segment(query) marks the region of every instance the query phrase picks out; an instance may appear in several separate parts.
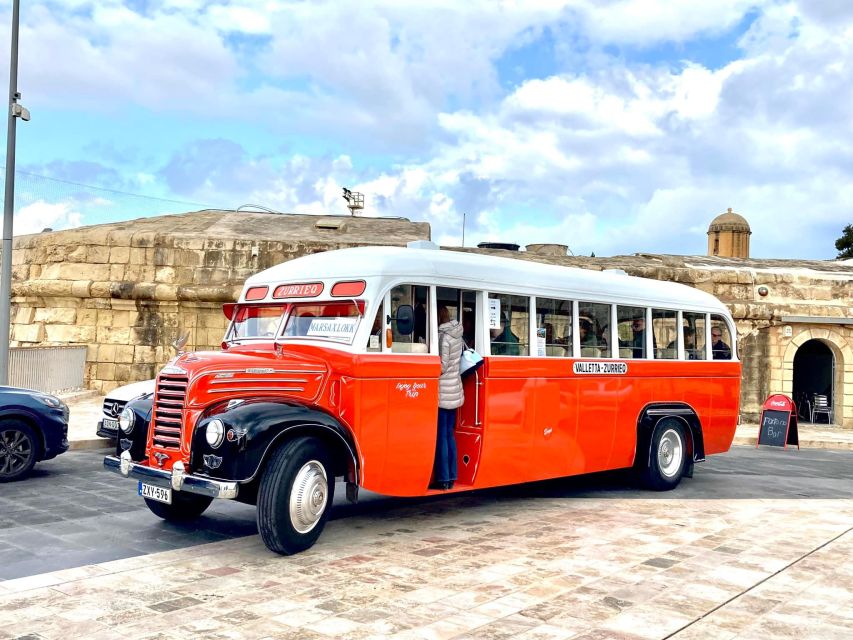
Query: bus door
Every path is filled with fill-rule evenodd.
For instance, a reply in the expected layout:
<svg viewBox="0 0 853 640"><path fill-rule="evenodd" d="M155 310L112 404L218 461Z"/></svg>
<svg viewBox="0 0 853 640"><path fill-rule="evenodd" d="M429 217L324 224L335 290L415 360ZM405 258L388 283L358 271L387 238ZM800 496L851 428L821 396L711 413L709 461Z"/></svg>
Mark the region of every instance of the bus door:
<svg viewBox="0 0 853 640"><path fill-rule="evenodd" d="M370 358L371 375L361 380L359 422L362 426L359 435L359 444L364 463L364 488L389 495L407 496L422 495L428 486L432 472L437 433L439 360L433 343L437 336L430 330L430 286L402 283L392 288L385 298L381 311L386 318L372 321L374 328L384 326L387 331L377 330L378 339L370 338L367 351L379 351Z"/></svg>
<svg viewBox="0 0 853 640"><path fill-rule="evenodd" d="M483 435L483 411L484 405L482 368L463 378L464 404L457 412L457 424L455 434L457 449L457 485L473 485L479 465ZM476 328L478 324L477 295L475 291L441 287L436 287L437 307L445 306L448 310L451 318L459 321L463 328L463 340L467 348L472 348L482 354L482 348L476 344Z"/></svg>

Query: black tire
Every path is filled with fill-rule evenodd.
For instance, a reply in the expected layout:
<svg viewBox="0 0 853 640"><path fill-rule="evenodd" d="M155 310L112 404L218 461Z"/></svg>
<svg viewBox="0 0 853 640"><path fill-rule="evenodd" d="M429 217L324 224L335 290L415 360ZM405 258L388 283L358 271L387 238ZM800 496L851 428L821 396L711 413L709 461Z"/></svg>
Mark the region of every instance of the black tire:
<svg viewBox="0 0 853 640"><path fill-rule="evenodd" d="M213 498L190 493L173 491L171 504L162 503L148 498L144 498L145 503L153 514L169 522L187 522L198 518L211 504Z"/></svg>
<svg viewBox="0 0 853 640"><path fill-rule="evenodd" d="M38 451L38 443L35 432L29 425L22 421L14 419L0 421L0 483L16 481L22 479L28 475L36 462Z"/></svg>
<svg viewBox="0 0 853 640"><path fill-rule="evenodd" d="M657 423L652 434L649 453L646 464L640 469L640 481L646 488L658 491L673 490L679 483L686 467L687 442L683 423L676 418L664 418Z"/></svg>
<svg viewBox="0 0 853 640"><path fill-rule="evenodd" d="M291 555L310 548L320 536L330 513L334 494L335 478L331 471L328 454L321 442L314 438L304 437L284 443L272 455L261 479L257 503L257 520L259 532L265 545L273 552L284 555Z"/></svg>

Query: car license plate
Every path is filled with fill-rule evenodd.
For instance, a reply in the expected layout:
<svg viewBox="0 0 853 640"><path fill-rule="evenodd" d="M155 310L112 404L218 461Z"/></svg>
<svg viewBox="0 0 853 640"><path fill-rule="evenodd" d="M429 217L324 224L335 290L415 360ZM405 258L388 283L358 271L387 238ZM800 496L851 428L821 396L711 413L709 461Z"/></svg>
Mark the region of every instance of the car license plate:
<svg viewBox="0 0 853 640"><path fill-rule="evenodd" d="M164 488L148 484L140 481L138 487L138 494L143 497L167 504L171 504L172 500L172 488Z"/></svg>
<svg viewBox="0 0 853 640"><path fill-rule="evenodd" d="M119 424L117 420L113 419L105 418L103 421L103 429L110 431L119 431Z"/></svg>

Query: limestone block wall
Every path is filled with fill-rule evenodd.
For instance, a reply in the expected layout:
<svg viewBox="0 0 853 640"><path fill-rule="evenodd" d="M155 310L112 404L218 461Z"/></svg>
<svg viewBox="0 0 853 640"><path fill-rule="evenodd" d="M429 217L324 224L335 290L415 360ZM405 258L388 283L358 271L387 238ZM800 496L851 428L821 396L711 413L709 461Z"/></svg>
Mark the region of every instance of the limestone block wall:
<svg viewBox="0 0 853 640"><path fill-rule="evenodd" d="M218 349L227 325L221 304L236 300L245 280L254 273L296 257L330 249L369 244L403 244L411 240L429 239L429 225L401 220L331 218L219 212L200 212L17 237L13 249L12 346L88 345L85 377L88 387L103 393L128 382L151 378L174 353L170 343L188 330L188 349Z"/></svg>

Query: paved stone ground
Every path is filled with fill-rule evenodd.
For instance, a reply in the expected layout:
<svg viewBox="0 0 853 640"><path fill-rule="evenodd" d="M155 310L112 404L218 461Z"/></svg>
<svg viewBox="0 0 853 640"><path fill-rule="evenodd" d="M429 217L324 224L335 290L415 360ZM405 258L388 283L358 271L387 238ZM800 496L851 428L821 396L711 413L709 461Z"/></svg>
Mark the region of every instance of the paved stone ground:
<svg viewBox="0 0 853 640"><path fill-rule="evenodd" d="M254 507L228 501L217 501L202 518L190 525L172 525L152 516L142 500L135 495L134 485L103 469L103 457L109 449L93 451L72 451L36 466L32 476L24 481L0 485L0 580L109 560L134 556L256 533Z"/></svg>
<svg viewBox="0 0 853 640"><path fill-rule="evenodd" d="M836 464L837 473L827 474L824 456L838 456L837 463L849 463L850 452L761 450L742 448L733 452L747 475L723 466L684 482L676 493L647 494L622 486L612 474L593 487L565 481L416 501L394 501L332 520L315 548L287 559L267 552L257 535L0 582L0 639L17 638L281 638L575 638L581 640L636 640L648 638L770 640L787 638L828 640L853 637L853 464ZM824 477L806 489L808 475L822 469Z"/></svg>

